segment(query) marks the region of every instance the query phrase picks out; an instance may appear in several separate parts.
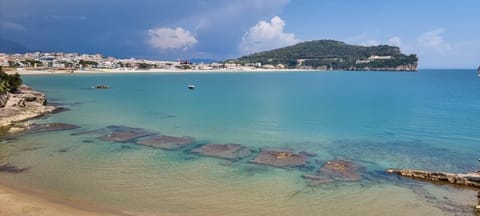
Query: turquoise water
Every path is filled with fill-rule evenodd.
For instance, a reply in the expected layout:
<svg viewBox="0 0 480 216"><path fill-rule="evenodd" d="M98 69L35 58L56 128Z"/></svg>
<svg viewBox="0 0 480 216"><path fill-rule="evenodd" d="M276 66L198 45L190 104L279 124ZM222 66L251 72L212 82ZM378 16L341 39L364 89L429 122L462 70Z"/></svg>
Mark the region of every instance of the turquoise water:
<svg viewBox="0 0 480 216"><path fill-rule="evenodd" d="M270 73L98 74L24 76L24 82L48 94L50 102L65 104L71 110L37 121L79 124L84 129L95 129L111 125L121 125L141 128L170 135L195 137L198 143L238 143L258 149L266 147L286 147L318 153L316 159L321 162L339 158L353 161L365 167L364 179L357 183L335 183L313 188L306 186L306 181L300 177L305 171L277 169L253 165L242 162L228 163L218 159L199 157L180 151L165 151L138 146L100 141L91 135L72 136L67 132L61 132L24 136L3 145L2 150L12 164L32 168L27 172L20 174L0 174L5 181L40 188L45 191L145 213L204 215L259 215L273 213L284 215L315 215L328 209L330 215L350 215L354 212L369 215L391 214L385 210L385 206L398 210L397 215L403 215L407 210L411 215L440 214L449 215L463 211L476 202L472 192L411 182L384 175L383 171L389 167L465 172L478 169L480 142L480 80L475 74L475 70L421 70L415 73L367 72L292 72ZM91 85L106 84L113 88L105 90L93 90ZM196 84L196 89L192 92L185 87L190 83ZM64 147L73 147L71 152L58 153ZM347 208L335 207L338 202L347 203ZM427 195L438 199L426 199ZM83 140L95 140L88 143Z"/></svg>

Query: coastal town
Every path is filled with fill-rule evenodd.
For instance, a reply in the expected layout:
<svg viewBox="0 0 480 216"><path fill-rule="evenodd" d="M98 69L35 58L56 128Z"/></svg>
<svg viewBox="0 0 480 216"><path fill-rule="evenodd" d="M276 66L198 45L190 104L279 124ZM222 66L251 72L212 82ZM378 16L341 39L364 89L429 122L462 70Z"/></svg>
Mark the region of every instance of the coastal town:
<svg viewBox="0 0 480 216"><path fill-rule="evenodd" d="M144 71L162 72L171 71L211 71L215 70L234 71L250 71L272 69L285 69L284 65L273 65L257 63L253 64L242 64L220 62L206 63L201 62L197 63L190 62L189 60L180 60L174 61L137 59L133 58L121 59L113 57L106 57L100 54L90 54L68 53L56 52L52 53L34 52L33 53L17 54L10 54L0 53L0 65L8 72L30 72L34 73L49 72L113 72Z"/></svg>
<svg viewBox="0 0 480 216"><path fill-rule="evenodd" d="M304 70L327 71L333 70L348 71L417 71L418 57L414 54L408 56L401 53L399 48L385 45L368 47L351 45L340 41L326 40L315 40L279 49L257 53L223 61L178 59L179 60L153 60L130 58L119 58L97 54L66 53L60 52L32 52L21 54L12 54L0 53L0 64L7 73L40 73L61 72L65 73L82 72L88 73L109 72L178 72L185 71L189 72L216 71L255 71Z"/></svg>

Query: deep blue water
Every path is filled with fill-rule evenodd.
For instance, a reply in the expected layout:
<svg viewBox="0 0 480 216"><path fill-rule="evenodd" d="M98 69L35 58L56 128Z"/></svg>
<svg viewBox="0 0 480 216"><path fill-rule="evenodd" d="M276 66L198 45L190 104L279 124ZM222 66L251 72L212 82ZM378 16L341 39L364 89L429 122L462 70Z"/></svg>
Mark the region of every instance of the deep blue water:
<svg viewBox="0 0 480 216"><path fill-rule="evenodd" d="M329 148L330 157L335 157L339 154L354 159L358 157L375 161L379 154L401 154L388 161L377 161L397 166L417 166L424 169L426 165L445 166L452 171L473 169L466 164L476 165L477 152L480 148L480 81L473 70L421 70L415 73L377 72L305 72L271 73L132 74L25 76L26 83L46 92L52 101L74 105L70 107L72 111L53 117L49 120L77 123L90 127L112 124L131 125L169 133L186 135L219 142L235 142L255 146L269 146L294 145L298 143L316 143L325 147L311 149L317 152ZM417 157L432 155L439 160L452 160L450 165L436 164L433 158L417 162L418 158L410 164L402 158L412 156ZM113 88L106 90L91 90L91 85L106 84ZM185 87L191 82L198 87L192 92Z"/></svg>

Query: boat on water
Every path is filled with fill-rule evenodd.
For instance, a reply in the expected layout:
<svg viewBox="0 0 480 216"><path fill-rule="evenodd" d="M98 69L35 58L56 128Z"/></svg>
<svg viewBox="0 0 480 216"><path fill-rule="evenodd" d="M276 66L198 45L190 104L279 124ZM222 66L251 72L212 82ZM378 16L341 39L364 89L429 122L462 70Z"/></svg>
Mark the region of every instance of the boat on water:
<svg viewBox="0 0 480 216"><path fill-rule="evenodd" d="M92 87L92 88L97 89L107 89L111 87L107 85L95 85L93 86Z"/></svg>
<svg viewBox="0 0 480 216"><path fill-rule="evenodd" d="M480 65L477 69L477 76L479 76L480 78Z"/></svg>
<svg viewBox="0 0 480 216"><path fill-rule="evenodd" d="M188 87L188 89L192 90L195 89L195 85L189 84Z"/></svg>

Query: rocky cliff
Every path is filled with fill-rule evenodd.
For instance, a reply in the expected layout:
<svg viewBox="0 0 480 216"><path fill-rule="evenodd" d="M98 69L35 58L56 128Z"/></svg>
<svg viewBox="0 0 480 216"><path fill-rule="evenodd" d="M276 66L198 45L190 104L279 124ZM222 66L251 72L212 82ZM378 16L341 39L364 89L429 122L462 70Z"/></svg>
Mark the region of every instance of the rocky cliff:
<svg viewBox="0 0 480 216"><path fill-rule="evenodd" d="M5 93L0 96L0 127L8 126L14 123L23 121L40 116L55 111L56 107L47 105L47 99L44 93L36 91L25 85L21 85L15 92L11 93Z"/></svg>

